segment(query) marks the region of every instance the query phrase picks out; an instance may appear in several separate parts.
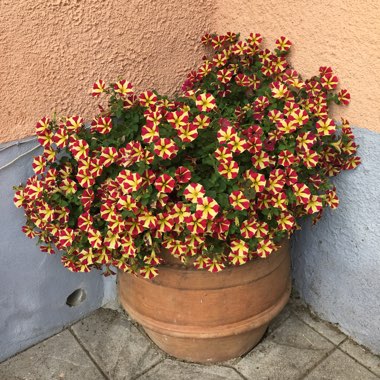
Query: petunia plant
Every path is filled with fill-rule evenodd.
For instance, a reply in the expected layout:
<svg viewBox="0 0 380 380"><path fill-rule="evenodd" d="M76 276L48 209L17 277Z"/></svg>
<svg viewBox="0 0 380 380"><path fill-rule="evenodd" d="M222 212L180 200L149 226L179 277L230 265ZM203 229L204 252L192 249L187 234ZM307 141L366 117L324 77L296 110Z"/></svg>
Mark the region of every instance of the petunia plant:
<svg viewBox="0 0 380 380"><path fill-rule="evenodd" d="M288 63L287 55L292 44L286 37L278 38L274 52L262 47L262 35L252 34L242 41L235 32L224 35L205 35L202 40L212 54L204 58L200 67L190 72L182 86L182 94L173 101L150 90L137 94L130 82L123 80L107 85L100 79L93 85L92 96L107 96L107 109L101 108L94 120L86 122L81 116L43 118L36 124L36 133L44 151L32 161L35 175L16 188L15 205L24 208L27 220L23 230L29 238L37 237L42 251L51 254L61 251L63 265L72 271L86 272L94 268L102 270L105 275L113 274L114 267L151 279L158 274L164 250L188 265L218 273L229 265L242 265L256 257L265 258L298 228L297 219L304 215L312 215L315 222L321 217L324 207L336 208L340 202L330 178L345 170L353 169L360 163L352 131L346 119L339 125L328 116L329 103L348 105L351 97L346 90L335 91L339 80L330 67L321 67L317 75L305 81Z"/></svg>

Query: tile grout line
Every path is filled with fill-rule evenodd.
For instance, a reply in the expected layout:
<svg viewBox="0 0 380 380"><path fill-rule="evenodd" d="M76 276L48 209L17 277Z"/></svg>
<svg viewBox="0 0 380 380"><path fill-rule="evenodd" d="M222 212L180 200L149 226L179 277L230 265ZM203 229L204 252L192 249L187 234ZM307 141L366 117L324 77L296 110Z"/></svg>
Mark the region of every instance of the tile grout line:
<svg viewBox="0 0 380 380"><path fill-rule="evenodd" d="M244 380L248 380L248 378L246 377L238 370L231 365L232 366L228 365L224 365L222 364L217 366L227 368L234 370L233 371L236 373Z"/></svg>
<svg viewBox="0 0 380 380"><path fill-rule="evenodd" d="M349 340L348 339L347 335L344 340L338 344L334 344L334 347L328 352L314 365L305 372L299 379L300 380L305 379L307 375L308 375L317 367L324 361L329 357L336 351L339 350L340 345L342 345L345 341ZM321 333L320 335L323 337L323 336Z"/></svg>
<svg viewBox="0 0 380 380"><path fill-rule="evenodd" d="M380 379L380 376L374 372L364 364L348 353L344 351L339 347L348 340L350 339L347 335L340 331L345 337L339 344L337 344L332 341L327 337L321 333L312 326L310 325L299 316L297 314L295 311L291 310L291 313L298 319L310 328L332 344L340 351L348 356L352 359L357 363L366 369L378 378Z"/></svg>
<svg viewBox="0 0 380 380"><path fill-rule="evenodd" d="M139 374L135 377L132 378L132 380L136 380L140 378L142 376L146 374L160 364L167 359L165 357L163 358L159 361L148 368Z"/></svg>
<svg viewBox="0 0 380 380"><path fill-rule="evenodd" d="M315 332L320 336L326 340L333 345L333 348L329 351L318 361L310 368L297 379L301 380L306 378L312 371L337 350L338 350L340 345L342 345L345 341L349 340L347 336L338 344L335 343L318 331L312 326L310 325L306 322L299 316L297 314L293 309L293 307L291 307L291 312L293 316L294 316L305 325Z"/></svg>
<svg viewBox="0 0 380 380"><path fill-rule="evenodd" d="M22 354L31 349L37 346L37 345L45 343L48 340L64 332L67 328L68 327L62 327L62 328L53 334L41 340L36 342L29 346L23 349L0 361L0 365L14 358L20 354Z"/></svg>
<svg viewBox="0 0 380 380"><path fill-rule="evenodd" d="M305 321L300 317L297 314L297 313L292 310L292 314L300 321L311 329L336 347L340 346L343 342L344 342L349 338L343 333L342 333L345 337L339 344L335 343L327 337L321 333L312 326ZM322 319L321 321L323 322Z"/></svg>
<svg viewBox="0 0 380 380"><path fill-rule="evenodd" d="M362 363L357 359L348 353L341 349L340 345L337 347L339 351L340 351L344 354L348 356L352 359L358 364L366 369L378 378L380 379L380 376L374 372L372 370ZM349 339L348 337L341 343L343 343Z"/></svg>
<svg viewBox="0 0 380 380"><path fill-rule="evenodd" d="M68 330L80 346L85 353L101 374L106 380L111 380L99 365L93 357L89 351L82 343L78 337L74 332L70 326L67 330Z"/></svg>
<svg viewBox="0 0 380 380"><path fill-rule="evenodd" d="M337 346L333 346L333 348L322 356L323 357L319 360L311 367L302 374L298 379L298 380L302 380L306 378L309 374L323 362L335 352L338 348Z"/></svg>
<svg viewBox="0 0 380 380"><path fill-rule="evenodd" d="M61 327L50 335L46 337L41 340L37 340L36 342L29 346L13 354L0 362L0 364L2 364L9 360L14 358L18 355L24 353L30 349L44 343L48 340L60 334L69 329L75 324L81 321L95 313L98 309L92 311L88 314L81 317L80 319L72 321L69 325L65 325ZM35 339L40 339L38 335Z"/></svg>

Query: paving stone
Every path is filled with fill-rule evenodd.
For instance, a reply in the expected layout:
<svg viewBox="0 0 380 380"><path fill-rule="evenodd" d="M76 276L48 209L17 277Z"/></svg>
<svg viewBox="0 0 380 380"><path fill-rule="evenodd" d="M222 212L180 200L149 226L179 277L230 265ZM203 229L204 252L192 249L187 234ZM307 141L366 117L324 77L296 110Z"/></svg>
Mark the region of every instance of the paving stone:
<svg viewBox="0 0 380 380"><path fill-rule="evenodd" d="M304 380L375 380L379 378L373 374L361 365L338 349L323 361L306 376Z"/></svg>
<svg viewBox="0 0 380 380"><path fill-rule="evenodd" d="M91 380L105 379L69 331L66 330L54 336L0 364L0 379L5 380Z"/></svg>
<svg viewBox="0 0 380 380"><path fill-rule="evenodd" d="M297 379L326 355L334 348L333 344L321 336L295 316L291 315L286 321L234 366L234 367L247 378L256 380L265 379L276 380Z"/></svg>
<svg viewBox="0 0 380 380"><path fill-rule="evenodd" d="M241 380L243 379L234 369L215 365L203 365L188 363L170 359L166 359L146 373L139 377L138 380L212 380Z"/></svg>
<svg viewBox="0 0 380 380"><path fill-rule="evenodd" d="M295 305L291 301L271 324L264 340L249 353L242 358L237 358L218 365L199 365L168 358L142 333L133 324L124 313L108 309L100 309L92 315L72 326L72 330L84 349L80 345L71 333L67 330L0 364L0 380L103 380L104 376L87 355L86 350L110 380L124 379L129 380L199 380L238 380L247 379L284 380L288 379L327 380L371 380L380 378L380 358L350 340L342 341L340 336L344 335L329 325L308 316L308 310L299 303ZM338 350L333 346L341 342Z"/></svg>
<svg viewBox="0 0 380 380"><path fill-rule="evenodd" d="M132 379L163 359L163 355L159 349L155 349L152 343L129 321L125 315L116 311L109 309L100 309L83 320L72 326L72 330L100 367L112 380L125 379Z"/></svg>
<svg viewBox="0 0 380 380"><path fill-rule="evenodd" d="M360 363L370 370L375 373L380 377L380 357L375 355L371 353L367 350L356 343L349 339L343 343L340 347L340 349L350 355Z"/></svg>
<svg viewBox="0 0 380 380"><path fill-rule="evenodd" d="M291 303L291 307L294 313L307 324L329 340L336 345L338 345L346 339L346 336L334 325L328 322L321 320L316 316L299 300L293 299Z"/></svg>
<svg viewBox="0 0 380 380"><path fill-rule="evenodd" d="M102 306L102 308L107 309L109 309L117 311L121 313L124 313L124 311L122 307L118 301L119 300L111 300Z"/></svg>

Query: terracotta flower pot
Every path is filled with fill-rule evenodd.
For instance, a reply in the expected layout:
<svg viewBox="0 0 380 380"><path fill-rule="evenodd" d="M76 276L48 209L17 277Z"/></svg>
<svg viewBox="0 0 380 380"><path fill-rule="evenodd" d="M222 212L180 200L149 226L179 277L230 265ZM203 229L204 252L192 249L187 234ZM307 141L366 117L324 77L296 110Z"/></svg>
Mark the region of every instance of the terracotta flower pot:
<svg viewBox="0 0 380 380"><path fill-rule="evenodd" d="M161 266L159 275L152 282L120 271L118 284L120 301L132 319L141 324L146 332L157 345L172 356L192 362L220 362L246 353L258 343L264 334L270 322L283 308L288 300L291 288L289 242L285 240L280 249L272 254L266 259L256 259L242 266L230 267L217 274L171 264Z"/></svg>

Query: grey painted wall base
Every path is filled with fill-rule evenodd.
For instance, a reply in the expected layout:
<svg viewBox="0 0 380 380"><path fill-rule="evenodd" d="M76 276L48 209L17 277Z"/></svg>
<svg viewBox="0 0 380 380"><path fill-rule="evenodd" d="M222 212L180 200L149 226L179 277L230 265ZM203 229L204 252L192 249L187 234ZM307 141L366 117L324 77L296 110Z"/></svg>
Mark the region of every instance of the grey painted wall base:
<svg viewBox="0 0 380 380"><path fill-rule="evenodd" d="M0 171L0 313L0 361L50 336L111 300L115 297L115 278L105 278L98 273L89 273L79 274L70 272L61 265L59 255L50 256L40 251L34 240L28 239L21 231L21 227L24 223L24 217L23 210L14 207L12 186L25 181L33 172L31 166L32 155L38 155L38 150L21 158L8 167ZM16 146L0 145L0 167L37 145L36 140ZM73 307L66 306L66 299L75 289L84 289L87 296L85 300L77 306Z"/></svg>
<svg viewBox="0 0 380 380"><path fill-rule="evenodd" d="M327 210L318 225L312 226L310 220L302 221L302 230L297 232L292 239L292 256L295 285L301 296L319 316L333 323L338 323L341 329L360 343L366 346L376 353L380 353L380 134L363 129L354 128L357 142L360 146L359 153L363 164L353 171L343 173L334 179L340 199L340 206L335 210Z"/></svg>
<svg viewBox="0 0 380 380"><path fill-rule="evenodd" d="M295 286L303 298L322 318L339 324L342 330L375 352L380 354L380 135L363 129L355 129L363 164L355 170L341 174L335 181L341 201L340 207L335 211L327 210L319 223L312 227L310 221L302 222L303 229L295 234L292 240L292 255ZM0 260L0 361L44 339L106 303L116 298L115 277L105 279L97 273L78 274L67 271L59 262L59 256L50 256L40 251L33 241L26 238L19 230L24 222L23 211L14 207L12 186L23 181L32 174L31 161L34 152L20 159L10 166L0 171ZM0 167L34 146L36 141L5 149L5 145L0 146ZM82 304L70 308L65 304L67 296L79 287L87 292L87 298Z"/></svg>

